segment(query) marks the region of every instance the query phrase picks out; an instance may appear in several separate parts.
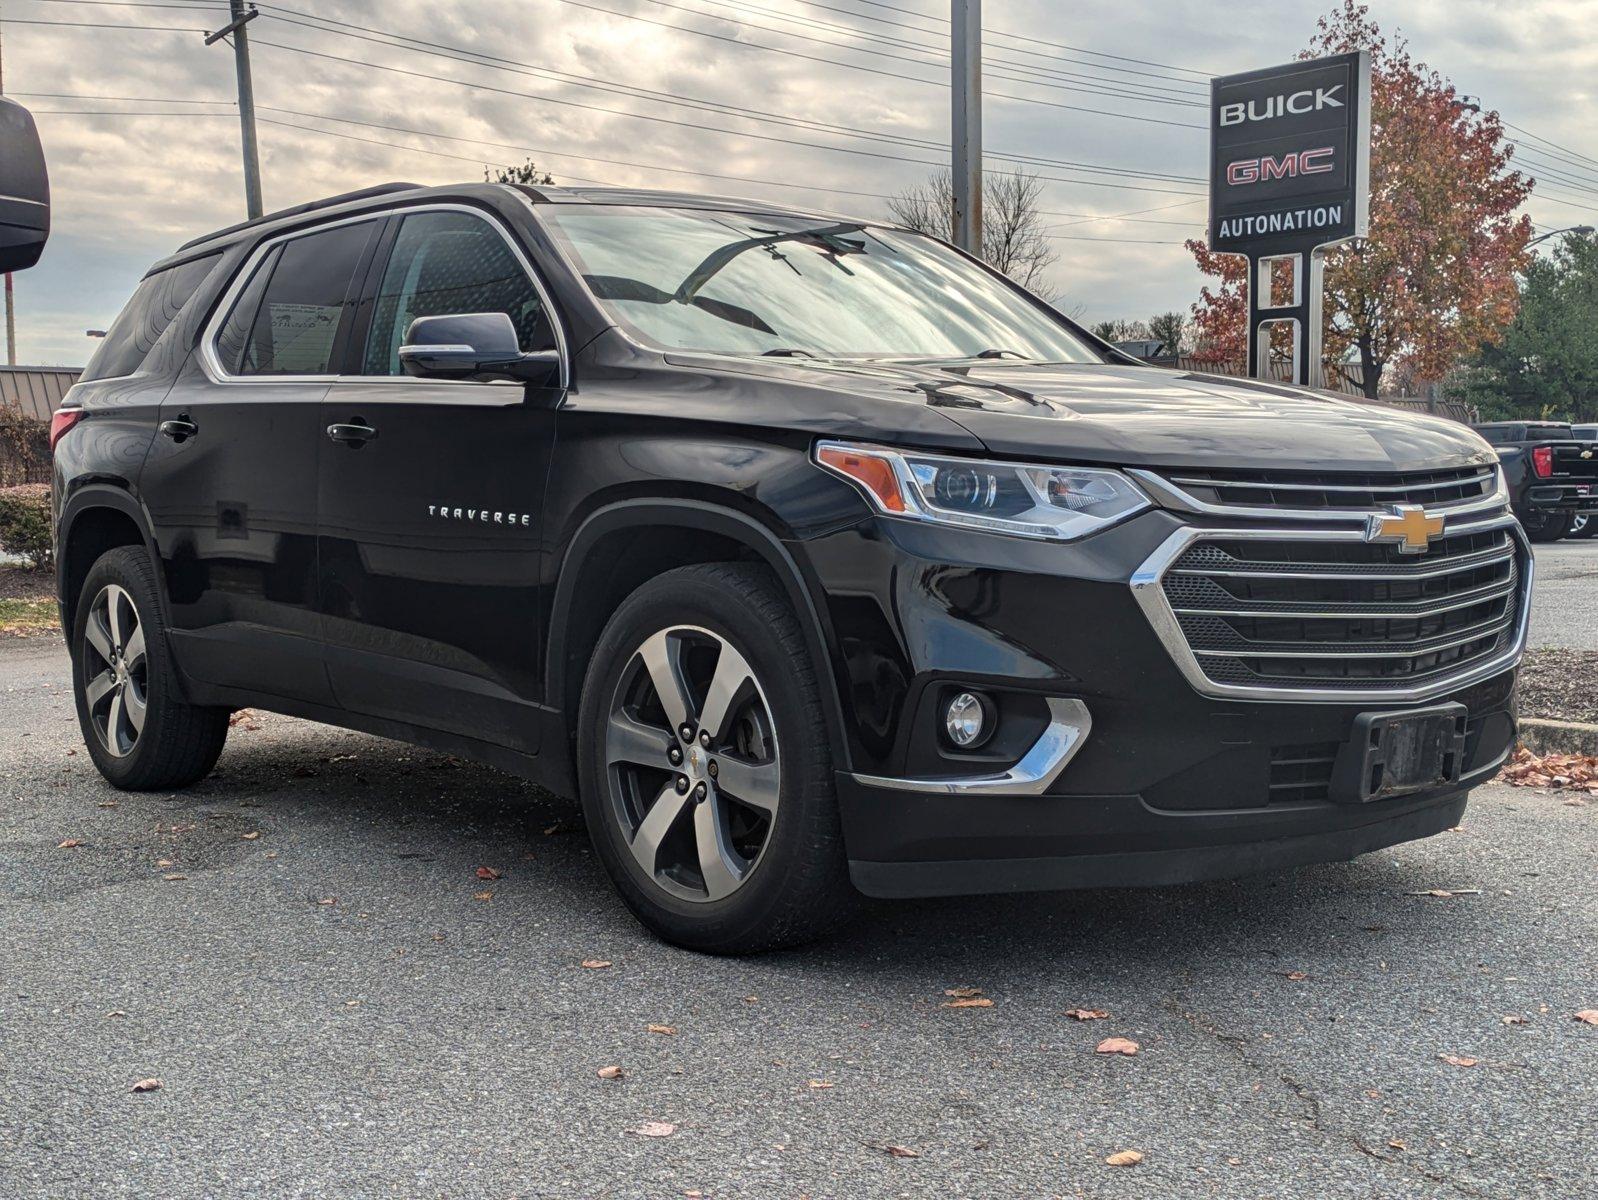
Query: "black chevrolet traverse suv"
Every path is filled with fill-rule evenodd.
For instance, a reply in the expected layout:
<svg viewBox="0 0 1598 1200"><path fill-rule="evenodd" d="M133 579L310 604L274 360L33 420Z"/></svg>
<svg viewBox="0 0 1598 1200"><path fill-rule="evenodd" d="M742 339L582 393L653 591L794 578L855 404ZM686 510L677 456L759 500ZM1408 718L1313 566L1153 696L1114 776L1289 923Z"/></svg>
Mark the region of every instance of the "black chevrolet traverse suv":
<svg viewBox="0 0 1598 1200"><path fill-rule="evenodd" d="M174 789L204 776L221 752L231 709L261 707L468 755L580 798L598 856L633 912L663 938L712 952L790 944L834 925L860 893L880 898L1180 882L1338 859L1449 828L1513 744L1513 676L1525 636L1532 565L1491 448L1465 426L1246 380L1161 371L1128 360L998 274L940 241L872 222L703 196L483 184L441 188L389 185L272 215L192 242L149 270L53 427L60 598L85 742L103 776L122 789Z"/></svg>

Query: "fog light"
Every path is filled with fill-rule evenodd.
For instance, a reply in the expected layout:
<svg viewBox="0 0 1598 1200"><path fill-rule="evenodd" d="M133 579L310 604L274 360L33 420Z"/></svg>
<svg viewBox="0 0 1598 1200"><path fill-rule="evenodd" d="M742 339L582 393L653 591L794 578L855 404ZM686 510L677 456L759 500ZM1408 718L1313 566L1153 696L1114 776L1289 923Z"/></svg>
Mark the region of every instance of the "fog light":
<svg viewBox="0 0 1598 1200"><path fill-rule="evenodd" d="M990 732L990 724L988 706L980 695L970 692L959 692L950 700L945 710L945 727L947 735L952 744L962 749L974 748L986 740Z"/></svg>

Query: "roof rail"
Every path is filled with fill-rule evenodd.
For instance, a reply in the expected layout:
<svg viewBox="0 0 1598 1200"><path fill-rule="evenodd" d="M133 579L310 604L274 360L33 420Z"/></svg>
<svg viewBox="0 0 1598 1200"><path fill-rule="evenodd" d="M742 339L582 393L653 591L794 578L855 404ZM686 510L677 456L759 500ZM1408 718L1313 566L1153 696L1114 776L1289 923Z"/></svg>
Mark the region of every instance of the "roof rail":
<svg viewBox="0 0 1598 1200"><path fill-rule="evenodd" d="M282 209L196 237L178 247L180 252L208 241L258 225L296 215L380 195L418 189L424 185L406 182L391 182L356 190Z"/></svg>

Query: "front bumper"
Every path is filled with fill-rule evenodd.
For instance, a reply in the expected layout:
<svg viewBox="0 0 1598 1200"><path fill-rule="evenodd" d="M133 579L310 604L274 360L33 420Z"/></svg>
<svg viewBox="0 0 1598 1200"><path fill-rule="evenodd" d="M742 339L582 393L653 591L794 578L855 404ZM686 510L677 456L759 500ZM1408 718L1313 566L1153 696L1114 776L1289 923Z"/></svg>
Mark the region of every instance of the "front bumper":
<svg viewBox="0 0 1598 1200"><path fill-rule="evenodd" d="M1098 886L1161 885L1347 858L1457 825L1469 788L1491 777L1514 745L1513 664L1412 703L1339 696L1336 701L1204 695L1185 675L1134 595L1132 576L1184 524L1169 512L1153 511L1079 544L1035 544L875 519L806 543L807 557L823 588L838 647L850 768L838 772L837 787L852 875L859 890L877 896L939 895ZM1460 780L1437 790L1359 804L1338 802L1312 786L1281 786L1283 765L1347 746L1358 714L1452 702L1464 703L1470 720ZM934 731L938 699L954 686L984 688L1033 725L1026 741L988 763L940 747ZM1044 729L1050 700L1078 702L1091 719L1060 772L1037 790L1007 789L995 783ZM979 787L950 784L963 772Z"/></svg>

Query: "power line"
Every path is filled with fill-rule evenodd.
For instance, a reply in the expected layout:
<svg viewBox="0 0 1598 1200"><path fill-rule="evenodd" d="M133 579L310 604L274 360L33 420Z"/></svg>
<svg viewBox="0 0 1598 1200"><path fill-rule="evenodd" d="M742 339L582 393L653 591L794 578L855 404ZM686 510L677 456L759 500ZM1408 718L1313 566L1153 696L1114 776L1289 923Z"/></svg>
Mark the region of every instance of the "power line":
<svg viewBox="0 0 1598 1200"><path fill-rule="evenodd" d="M1594 158L1551 141L1513 124L1507 121L1503 121L1505 127L1520 133L1525 136L1560 151L1598 167L1598 158Z"/></svg>
<svg viewBox="0 0 1598 1200"><path fill-rule="evenodd" d="M1001 47L1008 51L1044 58L1080 67L1178 83L1196 89L1190 94L1205 95L1201 81L1184 79L1172 75L1116 66L1111 64L1086 62L1080 59L1017 47ZM945 38L948 33L939 29L931 29L850 9L841 8L811 0L805 0L809 7ZM985 30L985 37L1017 37L989 28ZM1032 38L1021 39L1047 45L1054 44ZM934 19L931 14L924 14L929 19Z"/></svg>
<svg viewBox="0 0 1598 1200"><path fill-rule="evenodd" d="M486 145L635 168L782 188L793 188L881 199L894 198L885 194L800 184L751 177L720 175L706 172L525 147L428 131L381 125L317 113L305 113L263 105L260 112L284 112L309 118ZM484 156L458 154L306 125L273 117L258 117L262 123L310 133L458 161L484 164ZM37 115L145 117L232 117L226 112L97 110L33 109ZM1085 238L1046 234L1045 236L1075 240L1148 244L1183 244L1149 239ZM566 178L600 186L623 186L607 180L588 178L561 171ZM514 164L489 160L486 165L508 167ZM229 103L225 101L179 101L183 103Z"/></svg>
<svg viewBox="0 0 1598 1200"><path fill-rule="evenodd" d="M621 12L582 0L559 0L566 4L609 15L714 40L749 49L756 49L834 66L946 89L947 84L840 60L824 58L781 47L777 47L658 20L632 13ZM1119 118L1138 122L1185 128L1203 129L1207 126L1155 117L1090 108L1053 101L984 90L988 97L1064 110Z"/></svg>
<svg viewBox="0 0 1598 1200"><path fill-rule="evenodd" d="M811 130L940 152L946 148L945 142L800 118L677 93L661 92L628 84L538 67L463 47L424 42L389 30L352 26L345 22L315 16L274 4L264 5L272 18L319 32L348 37L399 50L545 79L634 98L645 97L684 107ZM1013 161L1080 171L1175 182L1202 183L1198 177L1142 171L997 149L989 156ZM295 17L340 27L328 30Z"/></svg>
<svg viewBox="0 0 1598 1200"><path fill-rule="evenodd" d="M338 56L305 48L256 38L255 46L281 50L330 61L439 82L557 105L608 113L656 123L859 156L905 162L923 166L942 167L943 162L811 142L763 133L733 130L651 114L632 113L569 99L537 95L478 82L469 82L424 72ZM1071 179L1039 174L1037 178L1048 181L1127 190L1180 195L1197 195L1193 192L1135 184L1109 182L1095 179Z"/></svg>
<svg viewBox="0 0 1598 1200"><path fill-rule="evenodd" d="M1026 35L1021 35L998 30L988 30L990 34L1119 61L1197 74L1207 78L1215 72L1138 58L1113 54ZM856 0L871 7L920 17L947 25L947 19L937 15L901 7L874 0Z"/></svg>
<svg viewBox="0 0 1598 1200"><path fill-rule="evenodd" d="M1076 91L1141 100L1145 102L1203 106L1192 92L1161 96L1151 92L1177 93L1178 89L1156 85L1102 79L1015 61L984 53L983 63L1050 79L1071 79L1095 85L1092 89L1059 85L1002 75L995 77ZM713 7L760 14L791 24L838 33L875 43L934 54L942 60L949 52L943 47L881 34L857 27L803 17L754 4L729 0L697 0ZM794 37L804 37L767 26L743 22L675 4L662 5L694 14ZM855 46L805 37L805 40L852 50ZM935 60L927 65L942 66L941 61ZM662 0L647 0L658 4Z"/></svg>

